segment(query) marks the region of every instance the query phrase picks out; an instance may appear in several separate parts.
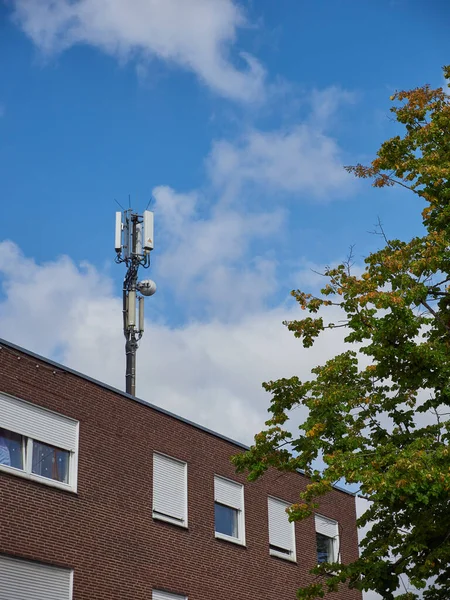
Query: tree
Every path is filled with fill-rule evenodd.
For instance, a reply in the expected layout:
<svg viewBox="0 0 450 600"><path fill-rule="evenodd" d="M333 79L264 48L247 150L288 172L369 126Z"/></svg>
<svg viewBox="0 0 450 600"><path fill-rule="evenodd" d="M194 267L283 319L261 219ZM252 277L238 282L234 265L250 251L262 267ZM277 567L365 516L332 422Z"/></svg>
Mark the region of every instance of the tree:
<svg viewBox="0 0 450 600"><path fill-rule="evenodd" d="M345 326L349 349L314 369L308 382L295 377L262 384L272 396L266 430L256 435L254 445L245 453L232 459L238 470L247 471L250 481L260 477L270 466L283 471L303 470L311 481L297 503L288 510L290 520L306 519L320 504L320 497L330 491L334 483L344 478L348 484L358 485L359 492L372 503L357 524L375 523L362 543L360 558L350 564L322 564L315 568L316 582L298 591L298 597L307 600L322 597L343 583L351 587L378 592L386 600L392 599L403 574L430 600L450 599L450 454L449 450L450 378L450 98L442 88L432 89L427 86L394 94L392 112L404 132L383 143L371 165L346 168L359 178L371 178L374 187L401 186L416 196L421 206L425 234L407 241L383 239L384 247L366 257L364 272L359 276L352 272L351 260L324 272L326 283L318 296L296 290L291 293L309 317L285 323L306 349L312 346L319 335L334 327ZM289 412L299 404L308 408L308 416L295 435L288 431ZM324 315L329 306L340 308L345 321L327 324ZM411 600L419 597L415 592L401 593L396 599ZM444 67L444 77L450 82L450 67ZM320 458L324 468L316 468Z"/></svg>

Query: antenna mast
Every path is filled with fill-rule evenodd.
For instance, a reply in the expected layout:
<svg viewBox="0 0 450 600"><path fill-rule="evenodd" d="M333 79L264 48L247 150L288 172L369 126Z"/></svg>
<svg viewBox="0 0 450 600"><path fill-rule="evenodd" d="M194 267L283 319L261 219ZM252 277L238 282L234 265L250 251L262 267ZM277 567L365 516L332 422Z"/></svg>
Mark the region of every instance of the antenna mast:
<svg viewBox="0 0 450 600"><path fill-rule="evenodd" d="M126 263L127 270L123 285L123 330L125 338L126 368L126 392L134 396L136 381L136 353L139 341L142 337L144 330L144 296L152 296L156 290L156 284L151 280L138 281L138 267L148 268L150 264L150 253L153 248L153 212L146 210L142 215L135 213L131 208L120 212L116 212L115 243L116 256L115 263ZM135 310L138 303L138 311Z"/></svg>

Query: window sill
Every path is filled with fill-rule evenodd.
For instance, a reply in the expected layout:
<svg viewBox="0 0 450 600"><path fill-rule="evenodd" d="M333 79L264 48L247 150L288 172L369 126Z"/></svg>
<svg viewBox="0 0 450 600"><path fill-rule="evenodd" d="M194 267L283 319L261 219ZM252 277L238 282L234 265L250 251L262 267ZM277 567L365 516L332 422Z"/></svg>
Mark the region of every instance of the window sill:
<svg viewBox="0 0 450 600"><path fill-rule="evenodd" d="M245 543L244 541L234 537L223 534L219 532L215 532L215 538L218 539L232 543L238 545L242 547L245 547Z"/></svg>
<svg viewBox="0 0 450 600"><path fill-rule="evenodd" d="M0 472L4 472L24 479L42 484L51 487L68 492L76 494L76 489L71 486L67 484L46 478L35 474L31 474L16 468L5 465L0 464Z"/></svg>
<svg viewBox="0 0 450 600"><path fill-rule="evenodd" d="M275 550L270 549L269 552L270 556L278 558L294 564L297 564L296 558L280 552L278 552Z"/></svg>
<svg viewBox="0 0 450 600"><path fill-rule="evenodd" d="M182 522L169 516L164 515L160 514L157 514L153 512L152 515L154 520L157 520L172 524L173 525L177 526L184 529L188 529L188 527L187 522Z"/></svg>

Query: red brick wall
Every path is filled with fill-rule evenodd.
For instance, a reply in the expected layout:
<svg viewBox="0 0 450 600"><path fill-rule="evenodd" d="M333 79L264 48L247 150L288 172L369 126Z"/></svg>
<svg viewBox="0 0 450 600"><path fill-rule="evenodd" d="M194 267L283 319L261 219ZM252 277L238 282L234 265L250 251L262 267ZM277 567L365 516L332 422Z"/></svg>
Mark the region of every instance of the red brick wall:
<svg viewBox="0 0 450 600"><path fill-rule="evenodd" d="M295 589L310 580L308 572L314 565L316 556L314 523L312 519L296 524L297 564L269 556L267 494L294 502L308 481L301 475L271 472L255 483L247 483L244 476L235 474L228 458L241 449L233 444L45 362L4 346L0 351L0 390L77 419L80 423L78 494L70 493L0 472L0 552L74 568L74 600L150 600L152 587L188 595L190 600L251 600L260 599L295 600ZM152 456L154 449L188 462L188 530L152 519ZM214 473L245 483L245 512L246 548L214 538ZM320 512L340 522L342 561L353 560L357 555L354 498L344 493L335 490L323 500ZM343 589L334 599L361 600L360 592Z"/></svg>

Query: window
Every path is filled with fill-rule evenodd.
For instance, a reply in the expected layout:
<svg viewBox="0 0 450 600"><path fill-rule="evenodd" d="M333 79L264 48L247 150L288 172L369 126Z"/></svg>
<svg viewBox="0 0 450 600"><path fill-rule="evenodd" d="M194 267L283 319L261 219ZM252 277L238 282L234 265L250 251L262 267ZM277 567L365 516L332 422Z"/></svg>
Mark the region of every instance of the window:
<svg viewBox="0 0 450 600"><path fill-rule="evenodd" d="M2 428L0 428L0 464L23 470L24 458L24 439L21 435Z"/></svg>
<svg viewBox="0 0 450 600"><path fill-rule="evenodd" d="M160 590L152 590L152 600L187 600L187 597L181 595L175 594Z"/></svg>
<svg viewBox="0 0 450 600"><path fill-rule="evenodd" d="M242 485L233 481L215 475L214 481L215 507L215 537L244 545L245 541L244 514L244 489Z"/></svg>
<svg viewBox="0 0 450 600"><path fill-rule="evenodd" d="M158 453L154 453L153 458L153 518L164 520L177 525L187 527L187 463Z"/></svg>
<svg viewBox="0 0 450 600"><path fill-rule="evenodd" d="M72 419L30 403L0 393L0 470L4 470L17 475L67 489L76 490L78 438L78 422Z"/></svg>
<svg viewBox="0 0 450 600"><path fill-rule="evenodd" d="M42 564L0 555L0 600L9 600L15 598L33 598L33 600L72 600L73 571Z"/></svg>
<svg viewBox="0 0 450 600"><path fill-rule="evenodd" d="M338 525L337 521L319 515L315 515L316 538L317 550L317 563L332 562L337 562L339 559L339 548Z"/></svg>
<svg viewBox="0 0 450 600"><path fill-rule="evenodd" d="M33 440L32 455L32 473L68 484L69 470L69 453L68 451L51 446Z"/></svg>
<svg viewBox="0 0 450 600"><path fill-rule="evenodd" d="M269 541L269 549L270 555L289 560L296 561L295 534L294 523L289 521L286 510L290 505L290 503L268 496Z"/></svg>
<svg viewBox="0 0 450 600"><path fill-rule="evenodd" d="M320 564L326 562L333 562L333 539L320 533L316 533L317 553L317 562Z"/></svg>
<svg viewBox="0 0 450 600"><path fill-rule="evenodd" d="M238 532L238 510L215 502L215 532L237 538L239 537Z"/></svg>

